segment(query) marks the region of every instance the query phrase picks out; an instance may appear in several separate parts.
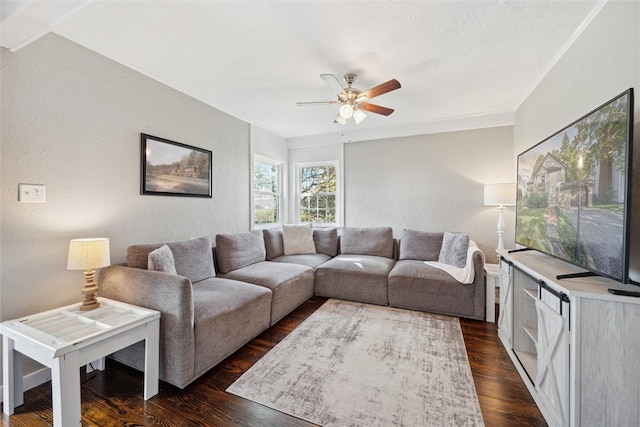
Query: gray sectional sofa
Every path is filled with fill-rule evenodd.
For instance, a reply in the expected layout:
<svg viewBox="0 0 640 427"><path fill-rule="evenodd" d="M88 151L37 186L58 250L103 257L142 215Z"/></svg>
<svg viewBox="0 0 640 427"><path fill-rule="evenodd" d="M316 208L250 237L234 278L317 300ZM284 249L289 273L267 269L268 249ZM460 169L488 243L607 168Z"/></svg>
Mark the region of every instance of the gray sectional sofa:
<svg viewBox="0 0 640 427"><path fill-rule="evenodd" d="M399 242L393 238L392 228L347 228L331 229L295 230L306 234L307 242L300 246L291 244L293 234L277 229L216 235L215 248L209 237L167 243L132 245L127 249L127 264L105 267L100 274L100 295L161 311L160 342L160 379L181 388L186 386L314 295L479 319L484 317L485 295L484 256L481 251L468 251L467 271L472 277L467 284L460 283L448 273L431 265L441 259L444 233L428 233L405 229ZM113 354L113 358L138 370L143 370L144 352L143 343L138 344ZM156 264L158 254L162 255L163 263ZM164 261L170 264L171 269L166 268Z"/></svg>
<svg viewBox="0 0 640 427"><path fill-rule="evenodd" d="M214 267L211 241L208 236L187 241L168 243L175 261L176 274L147 270L147 258L150 252L165 244L135 245L128 247L127 266L113 265L100 270L100 295L109 298L160 311L160 378L178 387L183 388L269 327L273 293L268 289L239 281L216 277ZM114 354L116 360L140 370L144 370L144 344L141 342Z"/></svg>

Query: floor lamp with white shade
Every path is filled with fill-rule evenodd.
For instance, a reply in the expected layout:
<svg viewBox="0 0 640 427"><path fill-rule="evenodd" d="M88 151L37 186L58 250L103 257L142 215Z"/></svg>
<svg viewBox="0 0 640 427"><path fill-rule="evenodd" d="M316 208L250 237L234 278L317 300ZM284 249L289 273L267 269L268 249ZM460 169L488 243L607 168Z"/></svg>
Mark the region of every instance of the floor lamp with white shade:
<svg viewBox="0 0 640 427"><path fill-rule="evenodd" d="M505 228L503 214L505 206L514 206L516 201L515 184L513 183L498 183L496 184L488 184L484 185L484 205L489 206L497 206L499 214L497 227L498 241L497 251L504 250L504 246L503 237L505 232Z"/></svg>

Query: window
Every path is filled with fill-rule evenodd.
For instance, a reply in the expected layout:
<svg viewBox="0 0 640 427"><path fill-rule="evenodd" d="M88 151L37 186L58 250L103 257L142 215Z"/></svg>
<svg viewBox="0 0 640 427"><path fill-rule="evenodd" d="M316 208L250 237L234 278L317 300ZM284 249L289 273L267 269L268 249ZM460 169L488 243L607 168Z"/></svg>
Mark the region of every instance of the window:
<svg viewBox="0 0 640 427"><path fill-rule="evenodd" d="M253 214L253 219L254 225L258 225L271 224L280 222L281 190L280 166L275 162L260 159L254 161Z"/></svg>
<svg viewBox="0 0 640 427"><path fill-rule="evenodd" d="M298 202L299 210L298 214L300 222L325 223L337 223L337 164L315 164L313 165L302 165L298 167L298 179L299 198Z"/></svg>

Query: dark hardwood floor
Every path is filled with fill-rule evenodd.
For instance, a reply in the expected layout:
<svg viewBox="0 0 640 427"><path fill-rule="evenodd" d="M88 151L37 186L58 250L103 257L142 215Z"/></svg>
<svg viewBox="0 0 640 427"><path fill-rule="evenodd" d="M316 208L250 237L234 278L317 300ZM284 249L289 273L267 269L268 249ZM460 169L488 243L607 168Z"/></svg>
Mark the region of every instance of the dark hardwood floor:
<svg viewBox="0 0 640 427"><path fill-rule="evenodd" d="M186 388L181 390L161 381L159 394L145 403L142 397L143 378L142 373L107 359L107 369L82 384L82 423L89 426L310 426L311 424L224 392L236 379L327 300L323 298L314 297ZM486 426L547 426L542 416L498 339L496 324L461 319L462 330L483 416ZM12 417L2 416L2 426L46 426L52 424L51 396L50 382L25 392L25 404L17 408Z"/></svg>

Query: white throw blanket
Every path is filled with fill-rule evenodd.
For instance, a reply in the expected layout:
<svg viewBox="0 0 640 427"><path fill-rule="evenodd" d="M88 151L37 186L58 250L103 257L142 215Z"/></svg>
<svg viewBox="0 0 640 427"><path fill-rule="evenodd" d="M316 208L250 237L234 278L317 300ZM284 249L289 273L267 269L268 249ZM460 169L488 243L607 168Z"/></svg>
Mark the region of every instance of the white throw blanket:
<svg viewBox="0 0 640 427"><path fill-rule="evenodd" d="M425 261L425 264L442 270L451 275L454 279L463 284L470 284L474 282L475 271L473 259L476 252L480 253L482 257L484 266L485 260L484 253L482 252L474 241L470 240L467 254L466 265L462 268L451 265L438 262L429 261Z"/></svg>

